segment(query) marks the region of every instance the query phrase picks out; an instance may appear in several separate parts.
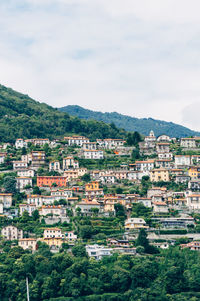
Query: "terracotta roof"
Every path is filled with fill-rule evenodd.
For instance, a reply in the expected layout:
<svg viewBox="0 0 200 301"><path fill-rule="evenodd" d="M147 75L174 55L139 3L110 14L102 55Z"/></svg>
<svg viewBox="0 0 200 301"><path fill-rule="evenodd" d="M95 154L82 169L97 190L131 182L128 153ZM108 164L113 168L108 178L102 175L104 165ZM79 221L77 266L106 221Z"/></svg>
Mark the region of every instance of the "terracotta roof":
<svg viewBox="0 0 200 301"><path fill-rule="evenodd" d="M154 205L163 206L167 206L165 202L153 202Z"/></svg>

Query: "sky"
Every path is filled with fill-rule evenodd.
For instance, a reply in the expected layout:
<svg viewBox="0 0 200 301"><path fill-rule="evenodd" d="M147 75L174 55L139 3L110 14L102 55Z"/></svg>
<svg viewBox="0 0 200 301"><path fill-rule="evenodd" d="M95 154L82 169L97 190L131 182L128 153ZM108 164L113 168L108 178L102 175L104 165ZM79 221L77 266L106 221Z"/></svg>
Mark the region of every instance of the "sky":
<svg viewBox="0 0 200 301"><path fill-rule="evenodd" d="M114 111L134 117L149 117L178 123L200 131L200 20L199 16L200 6L200 0L136 0L0 0L0 83L26 94L39 101L47 103L55 107L60 107L73 104L82 106L89 109L110 112Z"/></svg>

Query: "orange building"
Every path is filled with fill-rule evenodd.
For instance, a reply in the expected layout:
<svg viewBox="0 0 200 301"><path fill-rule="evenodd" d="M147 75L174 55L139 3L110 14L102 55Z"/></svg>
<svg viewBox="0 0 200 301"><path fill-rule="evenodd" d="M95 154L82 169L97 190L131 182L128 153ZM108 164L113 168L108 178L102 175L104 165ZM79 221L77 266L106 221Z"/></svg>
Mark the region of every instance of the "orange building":
<svg viewBox="0 0 200 301"><path fill-rule="evenodd" d="M58 176L38 176L37 179L37 186L40 187L48 186L50 187L54 184L55 184L59 187L66 187L67 185L67 179L66 177Z"/></svg>

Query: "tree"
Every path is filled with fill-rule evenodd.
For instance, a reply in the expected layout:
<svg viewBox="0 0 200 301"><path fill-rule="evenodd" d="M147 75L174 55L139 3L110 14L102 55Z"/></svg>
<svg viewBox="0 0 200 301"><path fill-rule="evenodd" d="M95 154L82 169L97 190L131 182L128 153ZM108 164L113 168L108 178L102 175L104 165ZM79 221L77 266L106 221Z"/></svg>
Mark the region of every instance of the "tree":
<svg viewBox="0 0 200 301"><path fill-rule="evenodd" d="M80 234L83 239L90 239L92 237L93 231L92 227L89 225L86 225L82 226L80 230Z"/></svg>
<svg viewBox="0 0 200 301"><path fill-rule="evenodd" d="M31 218L26 210L22 213L21 221L24 223L28 223L28 220L29 222Z"/></svg>
<svg viewBox="0 0 200 301"><path fill-rule="evenodd" d="M121 187L117 187L116 190L117 195L118 194L122 194L123 193L123 189Z"/></svg>
<svg viewBox="0 0 200 301"><path fill-rule="evenodd" d="M134 148L136 149L133 149L131 156L132 160L134 161L140 158L140 153L138 148Z"/></svg>
<svg viewBox="0 0 200 301"><path fill-rule="evenodd" d="M78 206L75 210L77 214L77 216L80 216L81 212L81 208L79 207Z"/></svg>
<svg viewBox="0 0 200 301"><path fill-rule="evenodd" d="M8 176L4 178L3 186L5 190L6 193L10 193L15 194L17 192L16 185L16 178L12 176Z"/></svg>
<svg viewBox="0 0 200 301"><path fill-rule="evenodd" d="M131 146L135 145L136 147L141 140L142 142L142 139L139 133L137 131L133 133L128 133L127 138L127 145Z"/></svg>
<svg viewBox="0 0 200 301"><path fill-rule="evenodd" d="M81 181L82 180L86 182L89 182L91 179L90 175L91 174L87 173L85 174L81 177Z"/></svg>
<svg viewBox="0 0 200 301"><path fill-rule="evenodd" d="M116 214L116 217L125 218L126 216L125 210L123 205L122 205L118 203L114 205L115 210Z"/></svg>
<svg viewBox="0 0 200 301"><path fill-rule="evenodd" d="M141 229L139 233L138 237L135 243L136 248L138 246L142 246L144 249L145 253L154 254L160 253L159 252L158 248L155 247L151 245L149 245L149 240L148 242L146 231L143 229Z"/></svg>
<svg viewBox="0 0 200 301"><path fill-rule="evenodd" d="M147 207L142 204L144 203L139 203L135 204L132 204L132 212L131 216L133 217L137 217L150 218L151 216L152 209Z"/></svg>
<svg viewBox="0 0 200 301"><path fill-rule="evenodd" d="M92 212L94 216L97 216L99 212L99 209L95 207L93 208L91 208L91 212Z"/></svg>
<svg viewBox="0 0 200 301"><path fill-rule="evenodd" d="M37 209L32 212L32 217L34 221L38 221L40 216L39 215L39 211Z"/></svg>
<svg viewBox="0 0 200 301"><path fill-rule="evenodd" d="M72 254L76 257L87 257L87 255L86 251L85 246L80 244L81 245L75 245L72 249Z"/></svg>
<svg viewBox="0 0 200 301"><path fill-rule="evenodd" d="M34 186L33 189L33 194L36 195L41 195L41 191L39 187L38 186Z"/></svg>
<svg viewBox="0 0 200 301"><path fill-rule="evenodd" d="M143 247L145 252L148 250L149 244L147 237L146 231L143 229L141 229L139 233L138 237L135 243L136 248L137 246L141 246Z"/></svg>

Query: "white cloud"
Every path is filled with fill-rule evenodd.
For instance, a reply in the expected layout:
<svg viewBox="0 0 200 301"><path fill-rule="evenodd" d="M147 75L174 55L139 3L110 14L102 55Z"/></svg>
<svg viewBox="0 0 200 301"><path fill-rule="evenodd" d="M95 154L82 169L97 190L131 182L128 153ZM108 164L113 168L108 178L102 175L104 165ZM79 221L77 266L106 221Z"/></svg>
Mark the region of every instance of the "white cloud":
<svg viewBox="0 0 200 301"><path fill-rule="evenodd" d="M198 101L200 92L199 81L200 74L199 63L199 53L200 47L199 38L200 28L199 13L200 5L199 1L172 0L143 0L139 1L131 0L23 0L16 1L0 1L0 73L1 83L28 94L41 101L45 101L56 107L72 104L79 104L88 108L106 111L117 111L134 116L158 118L183 123L195 129L200 129L200 122L191 118L186 120L183 109Z"/></svg>

